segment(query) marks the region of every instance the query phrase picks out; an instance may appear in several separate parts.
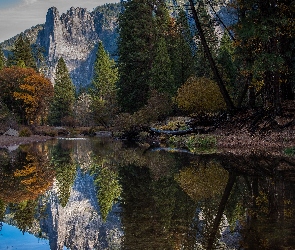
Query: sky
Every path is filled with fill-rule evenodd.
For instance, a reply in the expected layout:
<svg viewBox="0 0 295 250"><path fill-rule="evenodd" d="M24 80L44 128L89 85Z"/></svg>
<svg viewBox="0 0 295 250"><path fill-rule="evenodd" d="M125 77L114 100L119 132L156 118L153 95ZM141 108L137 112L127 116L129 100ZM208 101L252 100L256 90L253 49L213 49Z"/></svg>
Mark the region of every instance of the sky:
<svg viewBox="0 0 295 250"><path fill-rule="evenodd" d="M47 10L51 7L57 7L60 14L64 13L72 7L80 7L87 8L87 10L92 11L96 7L103 4L108 3L112 3L119 2L119 0L0 0L0 43L18 34L31 27L36 25L45 23Z"/></svg>

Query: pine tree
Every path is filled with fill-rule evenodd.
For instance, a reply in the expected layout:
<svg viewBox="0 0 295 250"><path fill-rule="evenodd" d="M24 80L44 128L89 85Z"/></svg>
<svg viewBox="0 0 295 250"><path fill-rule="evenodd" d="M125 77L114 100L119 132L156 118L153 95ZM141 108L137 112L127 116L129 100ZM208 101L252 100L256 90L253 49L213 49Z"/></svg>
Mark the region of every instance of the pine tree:
<svg viewBox="0 0 295 250"><path fill-rule="evenodd" d="M21 34L17 39L14 45L14 49L12 50L13 54L13 64L16 65L25 65L25 67L30 67L36 70L37 69L35 60L33 56L32 51L30 44L30 42L27 37L26 37Z"/></svg>
<svg viewBox="0 0 295 250"><path fill-rule="evenodd" d="M150 71L151 67L152 59L151 53L153 45L154 33L153 8L154 5L147 0L132 0L124 3L124 12L120 15L119 20L118 61L118 67L120 78L118 85L118 101L123 111L129 112L133 112L144 106L147 102L149 90Z"/></svg>
<svg viewBox="0 0 295 250"><path fill-rule="evenodd" d="M2 48L1 44L0 47L0 70L4 68L6 65L6 61Z"/></svg>
<svg viewBox="0 0 295 250"><path fill-rule="evenodd" d="M68 70L64 61L62 57L58 61L56 69L56 73L54 89L54 95L50 110L49 121L52 125L61 125L65 123L65 119L70 119L73 115L73 107L75 100L75 88L70 77Z"/></svg>
<svg viewBox="0 0 295 250"><path fill-rule="evenodd" d="M165 39L161 37L155 46L155 54L151 69L151 76L149 86L150 88L158 91L161 93L169 93L173 94L174 90L172 87L173 82L174 78L171 71L171 61L169 56L167 47Z"/></svg>
<svg viewBox="0 0 295 250"><path fill-rule="evenodd" d="M46 73L48 70L48 68L46 64L45 57L44 55L45 51L44 47L42 47L34 43L32 51L38 72L43 73L41 74L46 74Z"/></svg>
<svg viewBox="0 0 295 250"><path fill-rule="evenodd" d="M237 70L237 65L234 60L234 51L235 53L233 42L228 34L229 33L224 33L221 39L220 44L218 51L217 60L219 65L220 73L229 91L234 98L238 97L237 96L238 90L240 86L236 86L236 81L238 73Z"/></svg>
<svg viewBox="0 0 295 250"><path fill-rule="evenodd" d="M196 71L196 67L195 60L193 52L195 44L191 32L190 28L188 24L187 16L183 9L179 11L175 26L176 31L174 36L171 36L170 51L170 56L172 63L172 71L174 75L174 84L176 90L184 84L187 80L191 76L195 75Z"/></svg>
<svg viewBox="0 0 295 250"><path fill-rule="evenodd" d="M116 92L117 94L116 84L118 80L118 71L115 65L114 60L110 58L109 54L104 49L102 42L100 42L98 46L94 68L92 85L93 87L91 92L92 104L92 112L93 110L95 120L105 126L113 116L117 109Z"/></svg>
<svg viewBox="0 0 295 250"><path fill-rule="evenodd" d="M174 78L172 70L172 62L171 62L169 50L171 46L171 36L170 32L171 24L171 20L165 1L157 1L157 5L154 11L154 37L151 51L151 55L153 59L151 65L150 73L149 90L156 90L161 93L167 93L173 95L176 91L175 89Z"/></svg>
<svg viewBox="0 0 295 250"><path fill-rule="evenodd" d="M100 99L105 100L114 92L116 87L116 83L118 79L118 73L113 59L111 59L109 55L104 48L102 42L99 42L94 68L93 76L93 80L92 82L94 89L94 95L98 96Z"/></svg>

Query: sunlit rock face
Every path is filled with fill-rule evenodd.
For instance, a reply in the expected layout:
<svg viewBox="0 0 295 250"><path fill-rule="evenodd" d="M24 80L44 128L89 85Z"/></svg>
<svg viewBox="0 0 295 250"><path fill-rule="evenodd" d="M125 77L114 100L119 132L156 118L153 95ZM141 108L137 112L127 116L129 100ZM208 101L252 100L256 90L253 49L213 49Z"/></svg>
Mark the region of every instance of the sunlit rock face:
<svg viewBox="0 0 295 250"><path fill-rule="evenodd" d="M93 69L93 66L96 54L98 41L102 41L106 49L112 54L116 46L116 39L117 35L116 30L116 18L110 20L107 24L102 21L105 14L98 12L89 12L84 8L75 8L73 7L65 13L60 14L56 7L52 7L47 11L46 20L43 30L39 34L36 43L44 48L49 68L48 76L54 83L55 69L58 60L61 56L65 61L74 84L79 87L88 85L91 81Z"/></svg>
<svg viewBox="0 0 295 250"><path fill-rule="evenodd" d="M114 206L112 211L109 214L106 222L103 222L100 214L100 210L98 205L94 186L93 179L90 175L82 173L79 169L72 189L70 195L67 205L63 207L59 204L58 197L58 189L56 184L51 191L51 198L48 202L46 214L48 215L41 221L41 228L44 233L48 237L51 249L61 249L65 246L72 250L77 249L119 249L121 244L122 233L119 207Z"/></svg>

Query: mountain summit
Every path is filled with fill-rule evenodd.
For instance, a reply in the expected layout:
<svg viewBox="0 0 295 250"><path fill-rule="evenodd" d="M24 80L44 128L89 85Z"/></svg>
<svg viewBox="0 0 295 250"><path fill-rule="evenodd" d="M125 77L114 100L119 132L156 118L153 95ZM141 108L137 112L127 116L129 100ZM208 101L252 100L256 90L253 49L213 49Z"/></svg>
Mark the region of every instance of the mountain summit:
<svg viewBox="0 0 295 250"><path fill-rule="evenodd" d="M120 9L120 4L107 4L102 6L98 6L94 11L90 12L83 8L76 8L72 7L65 13L60 14L56 7L49 8L47 12L45 24L36 26L23 32L29 39L32 45L36 45L44 49L44 55L46 59L46 64L48 68L48 76L54 83L56 65L59 58L63 57L75 86L80 87L86 86L91 83L94 62L95 60L98 42L102 41L106 50L112 55L115 53L117 45L116 46L117 33L116 29L117 25L117 20ZM18 35L2 43L3 50L10 50L10 49Z"/></svg>

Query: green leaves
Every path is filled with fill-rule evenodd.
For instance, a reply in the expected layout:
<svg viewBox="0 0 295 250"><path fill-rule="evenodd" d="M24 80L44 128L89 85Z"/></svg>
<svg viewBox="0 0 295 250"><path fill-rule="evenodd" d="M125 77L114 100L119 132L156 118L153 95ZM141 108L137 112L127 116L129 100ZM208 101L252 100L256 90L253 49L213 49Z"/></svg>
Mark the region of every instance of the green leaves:
<svg viewBox="0 0 295 250"><path fill-rule="evenodd" d="M56 75L54 89L54 95L52 103L50 109L49 122L53 125L62 125L63 120L73 116L73 107L75 100L75 87L73 84L64 61L63 58L59 58L56 70Z"/></svg>

